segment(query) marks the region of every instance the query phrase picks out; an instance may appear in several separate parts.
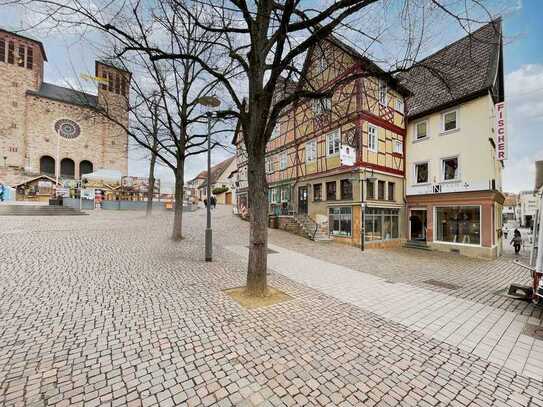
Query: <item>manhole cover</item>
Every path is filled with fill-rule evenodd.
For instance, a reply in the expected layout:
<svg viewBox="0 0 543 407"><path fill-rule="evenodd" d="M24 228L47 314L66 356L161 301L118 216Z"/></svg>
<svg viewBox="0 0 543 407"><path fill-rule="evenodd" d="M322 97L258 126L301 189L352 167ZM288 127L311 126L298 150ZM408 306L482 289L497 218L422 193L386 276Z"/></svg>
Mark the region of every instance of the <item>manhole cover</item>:
<svg viewBox="0 0 543 407"><path fill-rule="evenodd" d="M457 285L444 282L432 279L428 279L430 280L425 280L421 282L423 283L446 289L452 290L456 290L460 288L462 288L461 287Z"/></svg>
<svg viewBox="0 0 543 407"><path fill-rule="evenodd" d="M525 325L522 333L535 339L543 340L543 326L540 326L526 323Z"/></svg>

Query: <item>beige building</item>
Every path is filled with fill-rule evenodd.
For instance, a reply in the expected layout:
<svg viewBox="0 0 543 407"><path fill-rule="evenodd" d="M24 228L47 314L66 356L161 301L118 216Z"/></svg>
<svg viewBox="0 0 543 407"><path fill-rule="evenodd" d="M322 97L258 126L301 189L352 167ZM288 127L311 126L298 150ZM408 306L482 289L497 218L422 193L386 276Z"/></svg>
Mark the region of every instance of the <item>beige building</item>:
<svg viewBox="0 0 543 407"><path fill-rule="evenodd" d="M495 104L504 101L503 76L503 53L500 21L496 20L473 33L471 37L466 37L437 52L419 63L406 75L404 83L413 93L407 100L408 116L406 155L407 236L413 246L427 246L435 250L452 251L471 256L494 257L500 255L502 242L501 232L503 196L502 191L502 162L496 159Z"/></svg>
<svg viewBox="0 0 543 407"><path fill-rule="evenodd" d="M106 82L99 84L96 95L86 93L44 82L44 64L48 60L43 44L39 41L0 29L0 85L4 91L0 94L0 180L12 186L41 174L67 179L78 179L81 175L101 168L114 169L127 176L128 158L128 137L122 126L128 126L127 101L130 73L96 61L96 77L105 78ZM106 111L120 126L105 118L98 110Z"/></svg>

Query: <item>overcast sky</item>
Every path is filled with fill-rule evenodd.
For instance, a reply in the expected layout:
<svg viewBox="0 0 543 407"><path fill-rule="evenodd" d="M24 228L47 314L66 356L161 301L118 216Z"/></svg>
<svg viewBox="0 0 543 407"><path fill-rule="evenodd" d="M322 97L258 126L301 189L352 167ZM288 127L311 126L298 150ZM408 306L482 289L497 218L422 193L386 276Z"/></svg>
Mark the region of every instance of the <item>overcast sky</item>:
<svg viewBox="0 0 543 407"><path fill-rule="evenodd" d="M543 10L541 0L518 0L518 6L504 17L505 46L504 50L506 95L509 143L509 159L505 162L504 179L504 192L515 192L532 189L534 181L534 160L543 159L543 135L541 129L543 122L543 47L540 42L543 37ZM66 34L62 35L52 35L42 32L33 32L32 35L42 40L48 56L48 62L45 67L45 81L60 84L83 73L94 73L94 62L99 52L99 48L86 41L84 47L79 36ZM146 152L130 148L129 159L129 175L147 176ZM7 29L18 28L29 17L15 10L3 10L0 14L0 26ZM186 165L186 179L189 179L205 168L205 154L190 159ZM212 160L215 164L231 155L233 148L213 151ZM173 178L170 170L164 167L157 170L163 184L170 184ZM462 33L459 29L455 38L461 37Z"/></svg>

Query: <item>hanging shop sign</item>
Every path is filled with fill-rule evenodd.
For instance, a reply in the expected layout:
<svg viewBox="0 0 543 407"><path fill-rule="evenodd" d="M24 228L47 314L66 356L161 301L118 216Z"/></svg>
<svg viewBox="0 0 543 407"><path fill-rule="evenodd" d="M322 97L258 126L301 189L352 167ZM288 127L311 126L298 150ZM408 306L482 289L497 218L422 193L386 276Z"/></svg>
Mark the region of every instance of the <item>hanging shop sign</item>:
<svg viewBox="0 0 543 407"><path fill-rule="evenodd" d="M340 157L341 165L352 166L355 164L356 160L356 149L350 146L346 145L340 147Z"/></svg>
<svg viewBox="0 0 543 407"><path fill-rule="evenodd" d="M500 102L495 105L495 110L496 122L495 126L496 136L496 159L500 161L506 160L508 155L508 143L506 131L505 104L505 102Z"/></svg>

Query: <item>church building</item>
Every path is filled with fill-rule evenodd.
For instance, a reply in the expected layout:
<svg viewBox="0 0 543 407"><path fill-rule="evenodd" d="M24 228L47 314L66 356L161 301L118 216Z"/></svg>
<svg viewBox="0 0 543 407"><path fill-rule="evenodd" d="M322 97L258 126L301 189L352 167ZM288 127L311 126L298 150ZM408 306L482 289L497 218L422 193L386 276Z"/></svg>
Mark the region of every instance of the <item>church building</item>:
<svg viewBox="0 0 543 407"><path fill-rule="evenodd" d="M0 28L0 136L0 181L12 186L40 175L46 175L64 180L77 179L82 175L101 169L116 170L127 176L128 166L128 136L126 130L128 123L128 93L131 74L102 62L95 62L95 74L97 81L97 95L86 93L44 81L44 64L48 59L42 42Z"/></svg>

